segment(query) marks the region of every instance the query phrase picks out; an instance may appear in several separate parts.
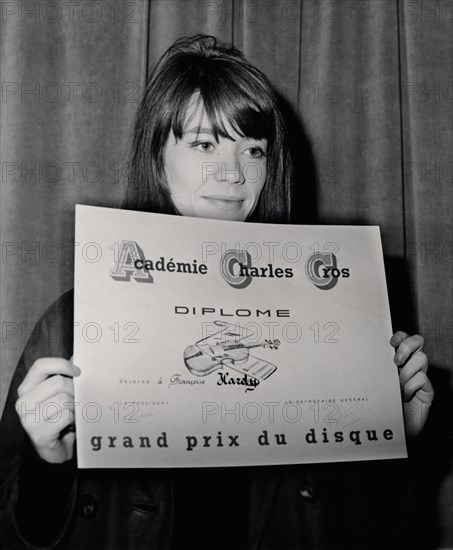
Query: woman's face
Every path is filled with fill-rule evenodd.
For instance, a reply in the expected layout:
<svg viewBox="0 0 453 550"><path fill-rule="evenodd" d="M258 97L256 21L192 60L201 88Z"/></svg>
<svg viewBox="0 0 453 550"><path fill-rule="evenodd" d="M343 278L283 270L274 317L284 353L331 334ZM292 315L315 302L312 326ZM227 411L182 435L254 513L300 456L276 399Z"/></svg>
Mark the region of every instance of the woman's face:
<svg viewBox="0 0 453 550"><path fill-rule="evenodd" d="M232 140L218 136L218 143L214 137L211 124L205 112L201 100L197 108L197 95L193 95L187 111L184 124L184 132L181 140L177 140L171 131L163 152L166 178L173 202L181 215L226 220L243 221L252 213L257 204L266 179L266 163L267 139L257 140L252 138L242 137L235 132L227 120L222 119Z"/></svg>

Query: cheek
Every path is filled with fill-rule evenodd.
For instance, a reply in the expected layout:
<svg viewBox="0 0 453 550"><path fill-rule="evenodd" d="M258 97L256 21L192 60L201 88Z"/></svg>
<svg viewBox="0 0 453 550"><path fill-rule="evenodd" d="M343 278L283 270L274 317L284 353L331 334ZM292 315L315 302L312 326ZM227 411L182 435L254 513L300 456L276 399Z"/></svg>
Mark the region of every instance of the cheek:
<svg viewBox="0 0 453 550"><path fill-rule="evenodd" d="M178 156L177 159L172 159L171 163L166 164L165 169L166 178L171 192L176 195L181 194L187 195L189 193L196 190L202 182L202 168L201 163L193 159L182 156Z"/></svg>
<svg viewBox="0 0 453 550"><path fill-rule="evenodd" d="M257 201L259 199L266 183L267 175L267 169L266 165L262 166L260 166L260 167L258 176L255 181L256 197Z"/></svg>

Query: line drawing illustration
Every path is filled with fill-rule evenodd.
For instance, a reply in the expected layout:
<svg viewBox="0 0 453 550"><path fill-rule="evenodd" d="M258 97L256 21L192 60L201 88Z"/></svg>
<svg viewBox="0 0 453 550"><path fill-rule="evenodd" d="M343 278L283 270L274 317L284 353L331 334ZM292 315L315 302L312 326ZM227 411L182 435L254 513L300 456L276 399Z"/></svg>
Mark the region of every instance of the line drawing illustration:
<svg viewBox="0 0 453 550"><path fill-rule="evenodd" d="M218 331L198 341L193 345L189 345L184 352L184 362L189 371L196 376L206 376L224 367L228 367L235 371L248 376L260 382L269 378L277 370L277 366L250 353L249 349L261 347L277 350L281 344L278 339L271 340L267 339L257 342L252 340L253 332L237 324L231 324L224 321L215 320L214 324L219 327Z"/></svg>

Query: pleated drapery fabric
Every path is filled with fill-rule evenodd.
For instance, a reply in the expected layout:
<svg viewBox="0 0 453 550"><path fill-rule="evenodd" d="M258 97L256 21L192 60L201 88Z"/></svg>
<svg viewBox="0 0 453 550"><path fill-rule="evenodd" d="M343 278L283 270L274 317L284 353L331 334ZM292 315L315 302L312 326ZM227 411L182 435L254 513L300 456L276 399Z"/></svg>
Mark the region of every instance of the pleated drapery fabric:
<svg viewBox="0 0 453 550"><path fill-rule="evenodd" d="M380 225L386 258L394 328L423 333L434 379L440 389L441 426L436 433L446 441L439 456L428 461L425 468L439 472L430 481L438 513L431 512L431 530L425 540L433 547L453 547L453 468L451 446L453 416L448 404L452 394L453 339L453 3L449 0L209 0L139 0L124 2L114 0L65 2L18 0L0 0L1 93L0 153L1 157L1 332L0 399L2 408L13 369L37 318L54 299L73 286L74 207L77 203L119 207L131 123L150 70L160 55L176 38L201 33L211 34L238 47L269 76L285 102L292 128L293 146L298 158L294 219L298 223Z"/></svg>

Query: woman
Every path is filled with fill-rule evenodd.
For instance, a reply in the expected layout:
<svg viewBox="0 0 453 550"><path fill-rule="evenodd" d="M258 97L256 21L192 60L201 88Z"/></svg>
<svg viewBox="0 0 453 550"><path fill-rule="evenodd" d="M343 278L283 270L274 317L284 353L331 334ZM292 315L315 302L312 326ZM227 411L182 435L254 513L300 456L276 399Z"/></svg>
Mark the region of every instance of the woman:
<svg viewBox="0 0 453 550"><path fill-rule="evenodd" d="M399 509L388 503L383 515L379 498L397 490L395 479L402 475L404 463L319 465L270 468L244 468L179 471L77 470L75 459L74 403L73 379L81 370L71 363L73 298L72 292L61 297L41 318L23 353L12 382L1 425L0 478L0 527L4 548L124 549L165 548L379 548L390 535L396 543L403 522ZM288 222L293 173L286 129L275 94L265 76L233 48L217 44L213 37L199 36L176 42L161 58L150 80L136 118L127 191L123 208L238 221ZM399 332L392 336L391 344L395 349L405 403L429 406L433 398L421 337ZM34 417L23 413L57 400L67 412L61 419ZM412 414L405 417L408 435L415 438L423 429L426 417ZM43 339L47 326L59 325L61 337L57 342Z"/></svg>

